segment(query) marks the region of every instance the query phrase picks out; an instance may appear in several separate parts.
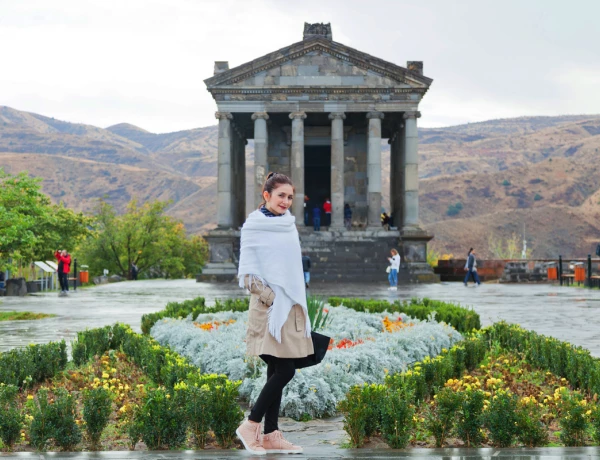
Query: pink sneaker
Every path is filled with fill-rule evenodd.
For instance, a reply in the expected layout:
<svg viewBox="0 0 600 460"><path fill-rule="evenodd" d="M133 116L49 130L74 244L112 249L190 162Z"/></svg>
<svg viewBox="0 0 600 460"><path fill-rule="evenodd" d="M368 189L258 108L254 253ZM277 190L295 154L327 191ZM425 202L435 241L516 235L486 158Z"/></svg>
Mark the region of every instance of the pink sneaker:
<svg viewBox="0 0 600 460"><path fill-rule="evenodd" d="M302 447L295 445L288 441L284 439L282 433L278 430L274 431L274 432L264 435L262 444L267 453L295 454L303 453Z"/></svg>
<svg viewBox="0 0 600 460"><path fill-rule="evenodd" d="M246 450L255 455L265 455L266 451L262 445L261 438L261 424L247 420L237 428L236 433L243 444Z"/></svg>

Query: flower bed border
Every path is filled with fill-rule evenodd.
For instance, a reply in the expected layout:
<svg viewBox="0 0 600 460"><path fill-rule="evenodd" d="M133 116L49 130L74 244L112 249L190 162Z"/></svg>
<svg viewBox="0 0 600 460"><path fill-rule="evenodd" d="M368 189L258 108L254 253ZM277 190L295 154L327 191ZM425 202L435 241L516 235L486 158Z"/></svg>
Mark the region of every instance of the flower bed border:
<svg viewBox="0 0 600 460"><path fill-rule="evenodd" d="M479 315L473 310L457 304L434 300L427 298L419 299L413 298L409 301L397 301L391 303L385 300L368 300L357 298L330 297L327 302L332 306L337 306L342 305L348 308L363 312L375 312L380 313L386 311L393 313L402 313L420 320L426 320L431 314L435 314L434 319L438 322L444 322L452 326L458 331L462 333L468 333L481 328L481 323Z"/></svg>

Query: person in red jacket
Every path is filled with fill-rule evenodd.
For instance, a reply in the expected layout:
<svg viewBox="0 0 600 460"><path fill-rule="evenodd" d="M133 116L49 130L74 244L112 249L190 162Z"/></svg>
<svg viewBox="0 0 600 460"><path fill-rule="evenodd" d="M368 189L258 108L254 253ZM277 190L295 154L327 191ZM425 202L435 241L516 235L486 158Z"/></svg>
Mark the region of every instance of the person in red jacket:
<svg viewBox="0 0 600 460"><path fill-rule="evenodd" d="M331 221L332 205L329 196L324 203L323 206L323 210L325 214L325 221L324 225L326 226L330 226L331 225Z"/></svg>
<svg viewBox="0 0 600 460"><path fill-rule="evenodd" d="M68 275L70 271L71 258L66 250L58 250L55 252L55 256L58 262L58 271L59 281L62 293L65 293L69 291L68 279Z"/></svg>

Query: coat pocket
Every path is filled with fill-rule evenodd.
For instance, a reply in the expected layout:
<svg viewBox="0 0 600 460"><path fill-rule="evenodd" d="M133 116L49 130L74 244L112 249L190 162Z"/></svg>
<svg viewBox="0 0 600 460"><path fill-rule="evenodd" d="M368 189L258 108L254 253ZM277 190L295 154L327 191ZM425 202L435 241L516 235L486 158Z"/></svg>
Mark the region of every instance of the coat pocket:
<svg viewBox="0 0 600 460"><path fill-rule="evenodd" d="M301 307L298 307L297 305L293 307L295 312L295 320L296 332L300 332L304 331L305 327L305 320L304 313Z"/></svg>

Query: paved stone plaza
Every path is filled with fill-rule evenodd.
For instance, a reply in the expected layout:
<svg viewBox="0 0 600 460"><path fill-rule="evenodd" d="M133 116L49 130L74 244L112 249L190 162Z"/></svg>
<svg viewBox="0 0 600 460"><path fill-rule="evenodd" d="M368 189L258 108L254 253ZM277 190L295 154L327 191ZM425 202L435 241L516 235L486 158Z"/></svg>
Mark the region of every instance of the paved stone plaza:
<svg viewBox="0 0 600 460"><path fill-rule="evenodd" d="M413 297L428 297L439 300L454 302L473 307L482 317L483 326L501 320L520 324L524 327L588 348L593 354L600 357L600 333L598 315L600 308L600 290L561 287L544 284L536 285L484 284L478 287L465 287L459 283L400 286L398 292L390 293L383 281L380 285L367 285L336 283L328 284L312 283L312 293L327 296L392 299L409 299ZM54 313L57 317L39 321L0 322L0 351L33 343L42 343L63 338L69 341L76 336L76 331L120 322L129 324L139 332L141 315L160 310L170 301L180 301L204 295L209 305L217 298L244 296L244 291L232 283L223 284L197 283L192 280L154 280L110 284L72 292L68 298L58 298L56 293L31 295L23 298L5 297L1 300L0 311L12 310Z"/></svg>

